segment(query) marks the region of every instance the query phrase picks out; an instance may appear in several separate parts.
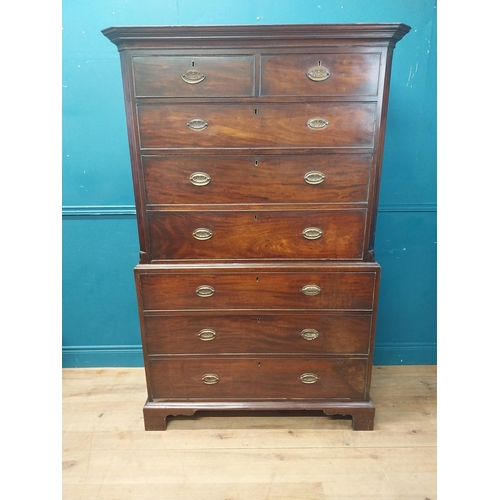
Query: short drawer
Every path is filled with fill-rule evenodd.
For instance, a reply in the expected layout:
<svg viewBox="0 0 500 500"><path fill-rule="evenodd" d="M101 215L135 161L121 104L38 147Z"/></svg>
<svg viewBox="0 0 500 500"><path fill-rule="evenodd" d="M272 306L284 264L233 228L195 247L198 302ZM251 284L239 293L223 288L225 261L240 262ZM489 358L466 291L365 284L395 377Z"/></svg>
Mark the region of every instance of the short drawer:
<svg viewBox="0 0 500 500"><path fill-rule="evenodd" d="M136 97L229 97L254 96L254 55L233 56L229 55L209 56L159 56L135 56L132 61L135 93Z"/></svg>
<svg viewBox="0 0 500 500"><path fill-rule="evenodd" d="M373 148L376 117L376 104L372 102L322 102L318 103L256 103L194 104L190 103L152 104L138 104L138 118L141 149L197 148L235 148L348 147Z"/></svg>
<svg viewBox="0 0 500 500"><path fill-rule="evenodd" d="M150 359L149 364L151 396L153 400L170 399L237 399L284 398L293 399L304 398L361 399L365 396L365 384L368 362L366 358L357 359L260 357L172 357L167 359Z"/></svg>
<svg viewBox="0 0 500 500"><path fill-rule="evenodd" d="M336 313L270 314L262 311L254 314L216 314L205 312L193 312L189 315L147 315L143 318L145 338L148 355L193 354L284 353L368 355L372 328L372 315L367 313L361 314Z"/></svg>
<svg viewBox="0 0 500 500"><path fill-rule="evenodd" d="M143 156L142 161L147 201L149 205L174 204L200 204L285 203L347 203L367 201L372 161L372 154L347 154L325 155L268 155L238 156L205 155Z"/></svg>
<svg viewBox="0 0 500 500"><path fill-rule="evenodd" d="M378 94L378 85L381 60L380 53L311 53L305 54L289 54L261 55L261 95L266 96L374 96Z"/></svg>
<svg viewBox="0 0 500 500"><path fill-rule="evenodd" d="M151 260L158 261L169 259L242 259L265 258L288 259L309 259L326 258L342 260L360 260L363 256L364 233L366 220L366 209L339 209L335 210L311 210L297 211L291 210L263 211L259 210L211 211L148 211L148 219L150 236Z"/></svg>
<svg viewBox="0 0 500 500"><path fill-rule="evenodd" d="M372 311L374 306L378 268L371 266L364 271L363 265L356 271L322 272L317 267L305 272L283 272L260 269L229 272L219 272L216 268L212 271L196 272L196 268L188 268L181 272L163 270L161 265L136 266L137 290L142 311L234 309L243 310L254 310L285 309L289 312L298 309L311 310L315 309Z"/></svg>

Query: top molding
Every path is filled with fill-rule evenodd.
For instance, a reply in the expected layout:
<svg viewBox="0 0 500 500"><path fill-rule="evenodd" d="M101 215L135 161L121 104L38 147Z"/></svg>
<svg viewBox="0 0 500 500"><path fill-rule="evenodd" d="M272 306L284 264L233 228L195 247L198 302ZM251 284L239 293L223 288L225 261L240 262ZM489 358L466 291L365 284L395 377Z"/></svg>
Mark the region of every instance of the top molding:
<svg viewBox="0 0 500 500"><path fill-rule="evenodd" d="M354 41L366 43L386 44L393 46L407 34L411 28L403 23L357 23L353 24L311 24L289 25L221 25L199 26L124 26L112 27L102 30L103 34L121 50L132 48L149 48L169 46L194 46L220 42L239 41L258 42L259 45L272 45L286 40L312 44L316 41L323 43L329 40L333 43Z"/></svg>

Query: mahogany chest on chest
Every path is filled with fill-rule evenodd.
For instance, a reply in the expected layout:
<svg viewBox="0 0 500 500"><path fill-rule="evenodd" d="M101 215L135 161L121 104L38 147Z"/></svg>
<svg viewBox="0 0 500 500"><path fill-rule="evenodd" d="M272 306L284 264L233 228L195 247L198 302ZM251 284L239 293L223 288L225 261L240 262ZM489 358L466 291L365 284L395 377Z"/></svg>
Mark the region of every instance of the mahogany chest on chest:
<svg viewBox="0 0 500 500"><path fill-rule="evenodd" d="M396 43L411 29L404 24L355 24L351 25L288 25L169 27L113 27L102 31L120 50L141 256L135 274L148 394L144 410L145 430L165 429L167 416L190 415L202 410L321 410L330 415L352 415L354 430L373 430L375 406L369 398L380 271L373 250L392 54Z"/></svg>

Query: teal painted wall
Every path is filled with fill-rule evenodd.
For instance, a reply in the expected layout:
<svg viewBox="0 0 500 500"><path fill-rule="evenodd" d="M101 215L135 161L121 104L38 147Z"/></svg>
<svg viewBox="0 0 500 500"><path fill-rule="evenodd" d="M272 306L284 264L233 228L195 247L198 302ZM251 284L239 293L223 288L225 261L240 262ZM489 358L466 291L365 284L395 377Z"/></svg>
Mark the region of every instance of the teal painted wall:
<svg viewBox="0 0 500 500"><path fill-rule="evenodd" d="M142 366L138 315L132 270L138 260L138 243L119 60L117 49L100 33L105 27L120 25L154 25L403 22L413 29L396 47L393 64L375 253L382 266L382 275L374 364L436 364L436 22L436 0L351 0L347 1L269 0L87 0L63 0L63 51L62 182L63 220L62 225L63 367L103 366Z"/></svg>

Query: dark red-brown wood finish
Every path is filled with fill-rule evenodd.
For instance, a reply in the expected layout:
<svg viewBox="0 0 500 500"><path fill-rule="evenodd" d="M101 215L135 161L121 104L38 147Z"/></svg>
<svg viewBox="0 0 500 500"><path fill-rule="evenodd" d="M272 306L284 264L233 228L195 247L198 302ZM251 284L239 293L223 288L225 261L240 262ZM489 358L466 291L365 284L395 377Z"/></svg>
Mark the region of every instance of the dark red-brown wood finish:
<svg viewBox="0 0 500 500"><path fill-rule="evenodd" d="M352 415L354 429L373 430L375 407L369 398L380 270L374 259L373 250L393 46L411 29L403 24L343 24L333 25L114 27L102 31L120 50L140 246L140 261L135 270L148 396L144 410L146 430L165 429L167 416L189 415L202 410L322 410L329 415Z"/></svg>

